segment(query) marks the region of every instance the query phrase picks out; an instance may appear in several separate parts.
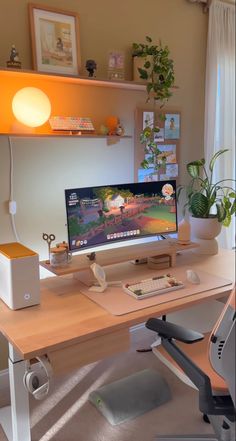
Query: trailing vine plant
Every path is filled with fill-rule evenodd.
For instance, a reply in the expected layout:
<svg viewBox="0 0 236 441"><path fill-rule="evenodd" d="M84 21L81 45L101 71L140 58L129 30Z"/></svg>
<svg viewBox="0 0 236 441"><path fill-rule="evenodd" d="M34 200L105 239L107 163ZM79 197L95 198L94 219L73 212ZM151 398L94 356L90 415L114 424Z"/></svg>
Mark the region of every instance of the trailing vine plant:
<svg viewBox="0 0 236 441"><path fill-rule="evenodd" d="M140 79L146 80L147 102L153 101L154 114L155 116L156 103L159 102L161 110L172 95L172 90L175 78L174 73L174 66L173 61L169 56L170 52L167 46L163 47L160 41L158 45L153 44L151 37L146 36L146 43L133 43L132 52L133 57L141 57L144 61L143 66L138 68ZM162 166L166 159L164 156L160 162L160 155L162 153L158 148L155 138L156 135L160 130L158 123L159 122L154 120L152 127L146 125L140 134L140 141L144 146L145 153L149 155L148 159L144 159L141 164L141 168L148 168L152 165L156 169ZM159 117L162 121L166 118L160 113Z"/></svg>

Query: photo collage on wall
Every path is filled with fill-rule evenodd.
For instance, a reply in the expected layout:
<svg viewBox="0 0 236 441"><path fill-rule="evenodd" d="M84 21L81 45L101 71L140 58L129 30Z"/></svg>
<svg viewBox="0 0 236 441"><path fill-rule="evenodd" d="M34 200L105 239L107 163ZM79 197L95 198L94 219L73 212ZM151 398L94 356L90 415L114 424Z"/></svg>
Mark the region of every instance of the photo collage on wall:
<svg viewBox="0 0 236 441"><path fill-rule="evenodd" d="M138 181L141 182L156 181L172 179L176 179L178 176L177 147L180 137L180 113L165 113L163 120L161 119L161 123L158 125L160 130L154 134L155 154L151 151L145 154L144 159L147 165L148 162L148 168L138 168ZM148 127L153 128L154 126L154 112L143 111L142 128Z"/></svg>

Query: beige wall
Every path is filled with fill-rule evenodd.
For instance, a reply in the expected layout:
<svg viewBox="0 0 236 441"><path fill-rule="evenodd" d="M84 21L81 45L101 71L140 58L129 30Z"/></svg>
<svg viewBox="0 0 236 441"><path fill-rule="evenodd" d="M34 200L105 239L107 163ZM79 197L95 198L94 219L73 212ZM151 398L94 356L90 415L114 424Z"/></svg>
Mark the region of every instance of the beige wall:
<svg viewBox="0 0 236 441"><path fill-rule="evenodd" d="M80 17L80 41L83 67L87 58L93 58L98 62L97 78L106 78L107 68L107 55L110 50L124 50L126 58L126 80L132 80L132 69L131 50L132 42L143 42L146 34L152 36L154 42L159 40L168 45L175 65L176 83L179 87L170 101L170 107L181 111L182 119L182 129L180 159L180 172L181 182L185 180L185 163L202 155L203 151L204 85L207 24L207 14L203 14L200 6L183 0L130 0L126 1L102 0L98 1L84 0L37 0L37 4L47 4L54 7L78 12ZM133 180L133 162L134 146L133 139L124 141L109 148L104 141L85 141L45 139L32 139L13 139L15 197L18 207L16 218L17 228L22 242L39 252L44 257L45 247L41 239L42 231L55 232L58 240L66 239L63 188L82 185L110 183ZM134 107L145 105L145 93L141 92L78 86L78 108L82 115L94 117L97 123L102 122L106 115L114 113L120 117L128 134L134 135ZM27 5L27 0L0 0L0 66L5 68L12 43L16 44L24 68L29 70L32 66ZM6 203L9 199L9 154L7 137L0 137L0 242L14 241ZM0 368L6 367L6 359L1 342ZM81 74L87 74L82 66ZM90 115L83 113L89 111Z"/></svg>

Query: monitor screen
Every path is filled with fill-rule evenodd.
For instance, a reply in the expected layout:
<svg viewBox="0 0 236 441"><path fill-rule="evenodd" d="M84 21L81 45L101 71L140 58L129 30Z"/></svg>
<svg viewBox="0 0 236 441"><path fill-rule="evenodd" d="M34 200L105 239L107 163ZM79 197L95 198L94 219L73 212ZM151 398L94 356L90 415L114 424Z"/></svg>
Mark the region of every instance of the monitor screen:
<svg viewBox="0 0 236 441"><path fill-rule="evenodd" d="M70 189L65 190L68 235L69 247L71 251L76 251L88 248L95 248L102 245L109 244L114 246L116 242L127 241L133 239L140 239L145 237L162 235L177 232L176 181L169 181L148 182Z"/></svg>

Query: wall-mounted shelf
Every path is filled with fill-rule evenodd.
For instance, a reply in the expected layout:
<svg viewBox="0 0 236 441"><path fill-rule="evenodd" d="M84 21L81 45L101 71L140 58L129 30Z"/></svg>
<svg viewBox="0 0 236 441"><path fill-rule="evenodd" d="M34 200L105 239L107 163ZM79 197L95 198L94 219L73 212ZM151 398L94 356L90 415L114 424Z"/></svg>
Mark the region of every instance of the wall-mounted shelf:
<svg viewBox="0 0 236 441"><path fill-rule="evenodd" d="M137 83L132 81L114 81L102 79L81 77L60 75L58 74L51 74L35 71L28 70L6 69L0 69L0 77L6 76L20 78L23 74L26 79L43 79L47 80L67 83L80 85L91 86L105 87L126 89L140 91L146 91L146 84Z"/></svg>
<svg viewBox="0 0 236 441"><path fill-rule="evenodd" d="M51 133L46 133L48 134L42 133L44 134L38 133L34 134L34 133L13 133L8 132L10 133L0 133L0 136L21 137L29 137L27 138L34 137L40 137L38 138L47 137L53 137L78 138L76 139L84 138L82 139L91 138L98 138L102 139L113 140L117 142L121 139L130 139L133 137L129 135L120 136L116 135L109 135L89 134L79 134Z"/></svg>
<svg viewBox="0 0 236 441"><path fill-rule="evenodd" d="M70 135L62 133L53 133L48 122L32 131L28 130L22 130L16 121L12 111L12 99L17 91L25 87L36 87L45 92L51 102L53 115L70 116L83 116L90 117L93 121L97 133L99 133L99 127L103 122L107 115L113 114L116 101L120 107L120 92L122 91L132 94L140 91L143 93L146 89L144 84L127 81L112 81L100 79L69 76L26 70L8 69L0 68L0 93L1 97L0 120L0 134L19 136L75 136L88 137L89 135ZM108 138L104 136L112 144L115 138ZM104 135L95 135L97 138ZM119 114L121 112L119 107Z"/></svg>

